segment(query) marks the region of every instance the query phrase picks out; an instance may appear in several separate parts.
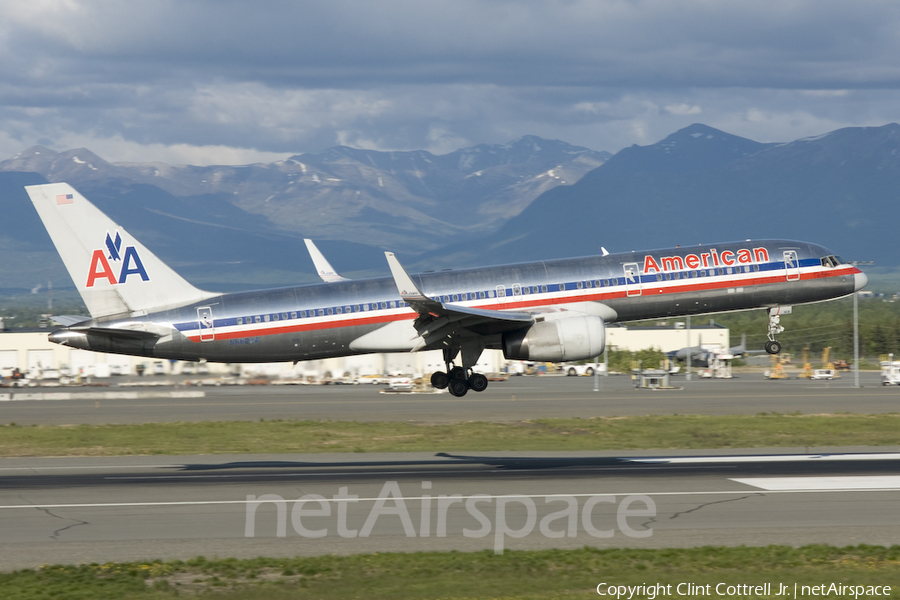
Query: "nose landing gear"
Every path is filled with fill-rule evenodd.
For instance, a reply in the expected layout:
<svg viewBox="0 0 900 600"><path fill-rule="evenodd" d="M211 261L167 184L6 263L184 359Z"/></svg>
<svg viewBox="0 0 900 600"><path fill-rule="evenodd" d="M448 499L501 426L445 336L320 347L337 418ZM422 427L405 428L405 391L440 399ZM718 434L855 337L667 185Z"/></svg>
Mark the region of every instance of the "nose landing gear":
<svg viewBox="0 0 900 600"><path fill-rule="evenodd" d="M785 329L780 324L780 315L791 313L792 307L788 306L769 307L768 341L764 345L766 352L772 355L780 354L782 347L781 343L775 340L775 335L782 333Z"/></svg>

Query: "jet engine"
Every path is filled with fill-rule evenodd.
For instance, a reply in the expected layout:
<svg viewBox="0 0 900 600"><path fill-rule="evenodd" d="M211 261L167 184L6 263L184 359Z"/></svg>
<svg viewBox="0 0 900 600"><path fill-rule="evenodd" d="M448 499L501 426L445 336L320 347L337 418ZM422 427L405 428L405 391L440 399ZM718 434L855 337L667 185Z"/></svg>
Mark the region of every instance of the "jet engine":
<svg viewBox="0 0 900 600"><path fill-rule="evenodd" d="M517 360L530 360L558 362L590 359L603 353L605 345L605 323L601 317L591 315L573 316L540 322L525 328L506 333L503 337L503 351L506 359Z"/></svg>

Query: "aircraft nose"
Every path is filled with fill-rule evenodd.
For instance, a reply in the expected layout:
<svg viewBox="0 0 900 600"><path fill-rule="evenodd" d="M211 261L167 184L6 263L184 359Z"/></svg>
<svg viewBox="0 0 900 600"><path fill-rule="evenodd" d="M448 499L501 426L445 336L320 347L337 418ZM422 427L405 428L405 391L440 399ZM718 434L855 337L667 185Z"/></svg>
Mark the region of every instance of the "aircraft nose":
<svg viewBox="0 0 900 600"><path fill-rule="evenodd" d="M854 273L854 290L858 291L867 285L868 279L866 275L862 272Z"/></svg>

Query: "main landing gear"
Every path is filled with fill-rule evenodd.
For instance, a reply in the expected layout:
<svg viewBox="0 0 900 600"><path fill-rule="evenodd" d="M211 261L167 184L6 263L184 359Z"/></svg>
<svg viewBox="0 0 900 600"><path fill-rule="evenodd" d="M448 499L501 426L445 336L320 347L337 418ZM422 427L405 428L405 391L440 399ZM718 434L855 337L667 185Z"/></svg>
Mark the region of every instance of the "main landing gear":
<svg viewBox="0 0 900 600"><path fill-rule="evenodd" d="M768 354L773 355L780 354L782 347L781 343L775 340L775 335L784 331L784 327L780 326L780 314L791 314L791 307L775 307L769 308L768 340L765 344L765 349Z"/></svg>
<svg viewBox="0 0 900 600"><path fill-rule="evenodd" d="M432 386L437 389L448 389L451 395L457 397L461 397L465 395L469 389L478 392L484 391L488 385L488 379L482 374L473 372L469 369L457 366L452 367L448 364L448 372L439 371L432 374L431 379Z"/></svg>

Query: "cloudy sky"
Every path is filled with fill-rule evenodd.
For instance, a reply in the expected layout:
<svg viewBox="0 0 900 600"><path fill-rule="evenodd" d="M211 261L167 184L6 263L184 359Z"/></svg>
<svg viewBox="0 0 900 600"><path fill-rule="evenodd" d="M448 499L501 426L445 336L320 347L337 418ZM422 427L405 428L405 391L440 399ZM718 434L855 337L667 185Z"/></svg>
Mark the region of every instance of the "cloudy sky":
<svg viewBox="0 0 900 600"><path fill-rule="evenodd" d="M742 2L707 0L485 0L283 1L193 0L138 2L106 0L4 0L0 5L0 161L36 143L58 150L87 147L111 161L154 161L197 164L237 164L278 159L299 152L316 152L337 144L385 150L427 149L439 154L479 143L504 143L530 133L613 153L632 144L650 144L696 121L759 141L788 141L848 126L880 125L900 120L900 3L895 1L769 0Z"/></svg>

